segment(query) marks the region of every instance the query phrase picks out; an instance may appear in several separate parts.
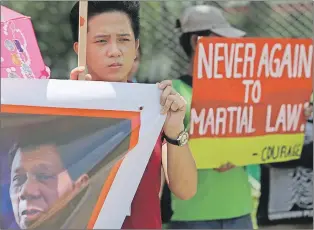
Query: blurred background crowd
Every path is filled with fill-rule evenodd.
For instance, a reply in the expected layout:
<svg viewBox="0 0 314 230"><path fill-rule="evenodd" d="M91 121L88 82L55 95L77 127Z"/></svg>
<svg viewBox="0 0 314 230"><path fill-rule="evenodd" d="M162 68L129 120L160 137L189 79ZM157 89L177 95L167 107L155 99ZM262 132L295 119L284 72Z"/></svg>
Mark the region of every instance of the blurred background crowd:
<svg viewBox="0 0 314 230"><path fill-rule="evenodd" d="M141 1L141 32L140 37L142 49L141 64L137 76L137 80L141 82L150 82L154 83L163 79L176 79L187 67L188 59L179 44L179 31L176 30L175 25L176 20L185 8L192 5L206 4L215 6L224 10L226 17L231 24L238 28L247 32L247 36L260 37L292 37L297 38L304 37L308 38L313 36L313 18L312 14L313 4L312 0L287 0L255 1L202 1L183 0L181 1ZM11 9L31 17L41 51L46 63L52 70L52 78L67 78L69 75L69 71L77 65L77 57L72 48L72 42L68 17L68 13L73 5L73 1L3 1L1 4Z"/></svg>

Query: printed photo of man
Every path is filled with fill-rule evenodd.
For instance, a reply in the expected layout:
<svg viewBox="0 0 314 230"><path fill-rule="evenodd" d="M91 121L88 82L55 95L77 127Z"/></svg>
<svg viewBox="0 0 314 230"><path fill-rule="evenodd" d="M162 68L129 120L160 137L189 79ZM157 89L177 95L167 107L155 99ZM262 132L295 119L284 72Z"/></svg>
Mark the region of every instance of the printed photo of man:
<svg viewBox="0 0 314 230"><path fill-rule="evenodd" d="M59 200L66 196L79 190L88 184L89 178L87 174L83 174L78 178L74 180L70 175L68 171L64 166L56 146L52 145L42 145L34 148L22 149L18 147L11 152L11 173L10 196L14 213L15 219L21 229L27 229L43 214L47 213L52 206Z"/></svg>
<svg viewBox="0 0 314 230"><path fill-rule="evenodd" d="M38 123L34 122L34 117L24 116L17 117L12 116L18 127L9 126L5 121L7 127L1 130L17 138L9 152L9 172L8 176L9 190L9 195L16 224L15 228L23 229L66 228L78 229L86 228L112 166L126 154L130 145L130 135L132 131L131 121L127 119L105 118L93 118L66 116L53 117L47 120L48 115L37 117ZM1 154L0 159L8 159Z"/></svg>

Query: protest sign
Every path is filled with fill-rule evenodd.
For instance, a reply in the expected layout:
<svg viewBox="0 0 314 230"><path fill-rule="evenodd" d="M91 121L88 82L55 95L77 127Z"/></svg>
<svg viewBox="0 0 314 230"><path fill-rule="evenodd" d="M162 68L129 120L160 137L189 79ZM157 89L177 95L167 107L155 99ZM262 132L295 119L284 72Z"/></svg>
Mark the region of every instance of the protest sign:
<svg viewBox="0 0 314 230"><path fill-rule="evenodd" d="M7 229L38 228L74 229L121 228L126 216L130 215L130 209L132 201L166 117L160 114L159 98L160 93L156 85L148 85L116 83L50 80L37 81L20 79L3 79L1 83L1 131L0 135L1 199L5 205L1 209L1 228Z"/></svg>
<svg viewBox="0 0 314 230"><path fill-rule="evenodd" d="M312 77L313 47L311 39L282 39L260 38L209 38L203 37L198 40L194 65L190 131L191 137L190 143L198 168L209 168L218 167L222 164L229 162L239 166L251 164L258 164L287 161L300 158L303 143L305 122L304 109L305 103L310 100Z"/></svg>
<svg viewBox="0 0 314 230"><path fill-rule="evenodd" d="M1 73L0 78L15 78L48 79L50 76L50 69L45 64L40 51L32 23L30 17L21 14L2 5L0 6L1 14L1 64L0 69Z"/></svg>

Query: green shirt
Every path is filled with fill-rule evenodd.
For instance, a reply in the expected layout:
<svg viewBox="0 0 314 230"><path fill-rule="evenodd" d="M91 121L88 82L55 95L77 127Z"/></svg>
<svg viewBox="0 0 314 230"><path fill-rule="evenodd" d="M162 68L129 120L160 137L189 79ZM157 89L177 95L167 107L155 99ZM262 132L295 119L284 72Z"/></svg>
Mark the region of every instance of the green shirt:
<svg viewBox="0 0 314 230"><path fill-rule="evenodd" d="M178 199L172 194L172 208L174 213L172 217L172 221L189 221L212 220L233 218L249 214L252 212L253 206L251 192L251 187L248 180L248 175L243 167L238 167L226 172L220 173L210 169L206 169L198 170L198 189L196 195L191 199L186 201ZM173 83L174 88L184 97L188 104L185 122L186 127L188 127L190 116L192 93L192 87L179 80L174 80Z"/></svg>

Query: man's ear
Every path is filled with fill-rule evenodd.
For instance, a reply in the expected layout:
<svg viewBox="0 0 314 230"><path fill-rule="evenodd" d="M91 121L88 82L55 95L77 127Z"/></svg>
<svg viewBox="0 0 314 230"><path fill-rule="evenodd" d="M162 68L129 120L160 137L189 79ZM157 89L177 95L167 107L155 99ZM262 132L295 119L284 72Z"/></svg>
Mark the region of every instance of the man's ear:
<svg viewBox="0 0 314 230"><path fill-rule="evenodd" d="M86 187L89 183L89 176L86 174L84 174L80 176L75 182L75 189L82 189Z"/></svg>
<svg viewBox="0 0 314 230"><path fill-rule="evenodd" d="M136 39L135 44L136 52L137 54L137 50L138 52L140 42L139 39Z"/></svg>
<svg viewBox="0 0 314 230"><path fill-rule="evenodd" d="M77 55L78 53L78 42L76 42L73 44L73 48Z"/></svg>
<svg viewBox="0 0 314 230"><path fill-rule="evenodd" d="M193 51L195 51L195 50L197 43L198 39L198 35L194 34L191 36L190 43L191 46Z"/></svg>

